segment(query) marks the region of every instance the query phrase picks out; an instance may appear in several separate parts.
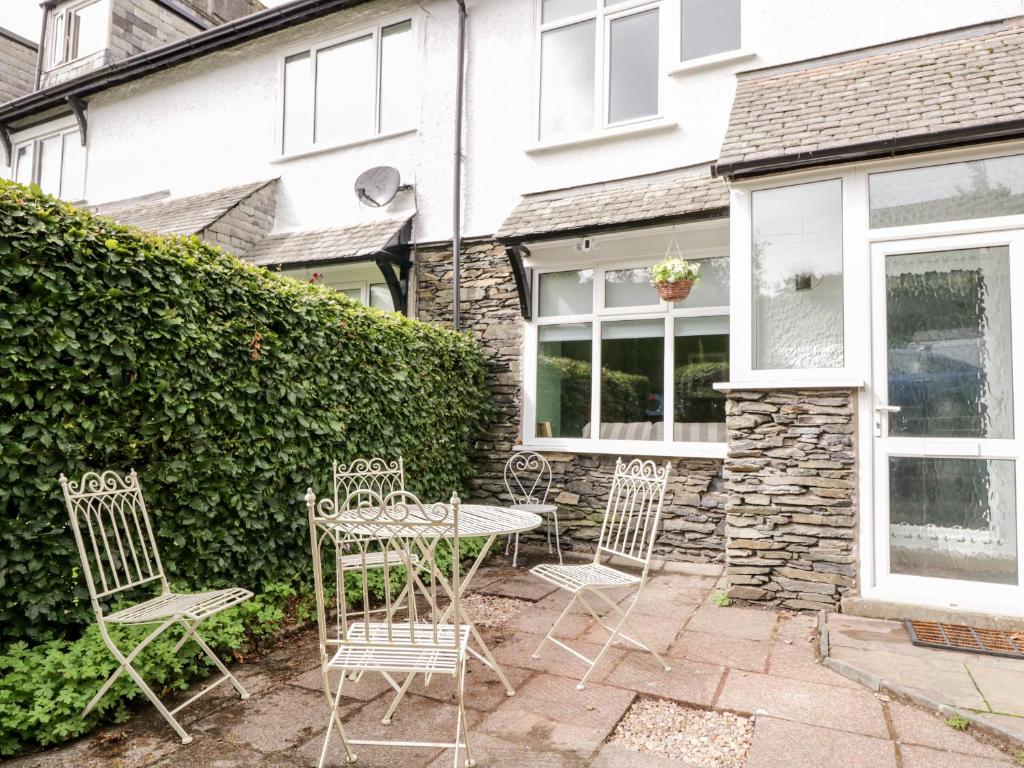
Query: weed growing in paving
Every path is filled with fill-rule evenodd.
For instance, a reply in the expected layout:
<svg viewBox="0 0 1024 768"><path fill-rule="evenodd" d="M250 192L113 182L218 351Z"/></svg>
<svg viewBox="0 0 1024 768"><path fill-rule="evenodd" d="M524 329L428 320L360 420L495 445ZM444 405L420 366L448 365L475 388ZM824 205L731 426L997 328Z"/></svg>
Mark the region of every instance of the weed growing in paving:
<svg viewBox="0 0 1024 768"><path fill-rule="evenodd" d="M946 719L945 722L949 727L959 731L966 731L969 726L969 721L961 715L955 715Z"/></svg>
<svg viewBox="0 0 1024 768"><path fill-rule="evenodd" d="M725 591L719 591L713 595L712 600L713 604L718 607L727 607L731 606L732 600Z"/></svg>

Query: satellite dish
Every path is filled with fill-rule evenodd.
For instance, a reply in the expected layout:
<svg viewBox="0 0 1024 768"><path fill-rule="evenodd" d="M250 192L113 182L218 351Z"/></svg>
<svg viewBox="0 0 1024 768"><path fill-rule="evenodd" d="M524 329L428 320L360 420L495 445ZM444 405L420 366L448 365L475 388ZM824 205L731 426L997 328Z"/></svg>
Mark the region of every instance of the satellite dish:
<svg viewBox="0 0 1024 768"><path fill-rule="evenodd" d="M401 183L399 172L395 168L388 166L379 166L370 169L360 174L355 183L354 189L357 196L360 201L372 207L380 207L386 205L392 201L400 187Z"/></svg>

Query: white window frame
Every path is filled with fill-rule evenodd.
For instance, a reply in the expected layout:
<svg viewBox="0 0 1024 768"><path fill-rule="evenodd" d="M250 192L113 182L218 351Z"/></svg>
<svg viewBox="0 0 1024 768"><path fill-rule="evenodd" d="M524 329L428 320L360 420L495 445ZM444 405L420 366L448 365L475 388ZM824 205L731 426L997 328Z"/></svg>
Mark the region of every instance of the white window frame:
<svg viewBox="0 0 1024 768"><path fill-rule="evenodd" d="M382 48L381 43L383 29L405 22L410 22L410 32L416 51L422 50L419 14L406 12L386 16L370 26L363 26L340 35L323 38L287 49L279 56L276 113L275 155L280 159L298 158L325 151L396 137L415 132L417 127L415 118L410 125L381 133L380 125ZM319 51L356 40L368 36L372 37L375 53L374 128L370 134L337 142L314 142L316 107L317 55ZM285 74L286 62L289 58L303 54L309 54L310 80L310 100L308 105L310 126L310 134L298 149L286 153L284 145L286 117L285 110ZM419 70L409 73L410 78L419 79ZM413 87L411 92L418 93L419 89Z"/></svg>
<svg viewBox="0 0 1024 768"><path fill-rule="evenodd" d="M607 132L613 134L628 131L631 127L653 122L664 123L663 110L665 96L662 73L664 69L666 24L664 3L660 0L619 0L609 7L603 5L604 0L595 0L593 10L543 23L542 0L535 0L534 49L534 89L531 145L557 145L577 143ZM546 32L591 20L595 21L594 108L592 127L579 133L544 137L541 133L542 66L542 36ZM659 43L658 82L658 109L651 115L612 122L608 120L610 77L610 26L613 21L651 10L657 10L659 23L658 33Z"/></svg>
<svg viewBox="0 0 1024 768"><path fill-rule="evenodd" d="M47 71L83 60L100 54L109 47L112 21L112 3L108 0L85 0L54 12L48 24L46 65ZM98 51L94 51L80 57L75 50L76 44L76 33L72 21L76 13L89 6L101 2L107 2L106 45Z"/></svg>
<svg viewBox="0 0 1024 768"><path fill-rule="evenodd" d="M725 458L727 444L715 442L674 441L674 355L675 319L682 317L729 317L730 306L690 307L661 300L647 307L625 307L605 309L605 272L652 265L657 259L647 258L601 261L593 258L551 263L533 267L532 303L535 317L524 325L523 389L523 447L545 451L564 451L578 453ZM665 351L664 363L663 436L662 440L614 440L600 438L601 323L606 322L663 319ZM536 436L536 394L539 329L544 326L586 323L591 326L591 438L548 438ZM589 314L539 316L540 275L575 270L594 270L593 305ZM687 259L730 258L728 246L687 251Z"/></svg>
<svg viewBox="0 0 1024 768"><path fill-rule="evenodd" d="M702 69L731 64L752 59L756 54L747 47L746 40L744 19L746 0L741 0L740 27L740 47L726 51L688 59L683 58L682 32L683 16L682 7L684 0L676 0L670 5L674 11L673 28L676 32L674 49L676 65L670 70L670 74L684 74Z"/></svg>
<svg viewBox="0 0 1024 768"><path fill-rule="evenodd" d="M63 146L67 136L73 136L74 141L81 141L81 136L77 123L66 121L57 126L47 126L44 130L31 132L23 137L18 137L12 142L11 165L10 170L12 179L17 178L18 172L18 152L20 148L30 144L34 145L32 155L32 168L30 174L30 183L38 184L40 167L40 144L45 140L59 136L61 137L60 183L62 188L58 191L48 190L43 190L47 193L61 198L65 181L63 173ZM83 176L81 183L84 197L68 200L68 202L77 202L85 199L84 194L86 187L88 160L88 154L83 146Z"/></svg>
<svg viewBox="0 0 1024 768"><path fill-rule="evenodd" d="M370 289L375 286L383 286L387 290L387 283L382 277L378 280L353 280L335 285L323 286L339 292L343 292L349 290L359 290L359 303L370 308ZM309 281L302 281L290 274L288 269L281 269L282 275L301 282L311 282ZM299 267L303 270L317 271L315 267ZM320 281L316 281L315 285L323 285Z"/></svg>

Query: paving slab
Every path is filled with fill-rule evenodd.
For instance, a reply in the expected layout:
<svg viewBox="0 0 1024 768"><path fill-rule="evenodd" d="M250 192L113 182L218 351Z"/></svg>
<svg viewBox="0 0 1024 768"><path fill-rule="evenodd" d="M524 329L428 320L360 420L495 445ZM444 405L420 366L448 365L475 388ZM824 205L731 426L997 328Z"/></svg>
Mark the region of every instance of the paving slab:
<svg viewBox="0 0 1024 768"><path fill-rule="evenodd" d="M735 637L723 636L711 633L683 630L668 650L669 657L758 672L766 671L770 646L768 642Z"/></svg>
<svg viewBox="0 0 1024 768"><path fill-rule="evenodd" d="M888 738L877 738L860 734L832 730L774 718L759 716L756 721L752 745L746 768L893 768L897 766L895 746Z"/></svg>
<svg viewBox="0 0 1024 768"><path fill-rule="evenodd" d="M491 649L494 657L503 668L518 667L563 677L578 682L587 671L586 665L567 651L552 643L546 643L535 660L532 655L542 639L538 636L523 634ZM607 651L590 679L596 682L601 682L621 659L626 652L623 647L613 647ZM572 640L565 643L590 659L595 659L603 646L581 640Z"/></svg>
<svg viewBox="0 0 1024 768"><path fill-rule="evenodd" d="M671 671L665 671L647 652L629 651L604 680L606 684L645 694L666 698L702 707L710 707L725 671L725 667L677 658L668 660L671 667Z"/></svg>
<svg viewBox="0 0 1024 768"><path fill-rule="evenodd" d="M697 768L693 763L672 759L659 755L631 750L612 744L605 744L591 764L591 768Z"/></svg>
<svg viewBox="0 0 1024 768"><path fill-rule="evenodd" d="M777 621L777 615L773 612L754 608L736 607L723 608L705 605L697 609L684 628L690 631L698 631L746 639L767 641L773 637Z"/></svg>
<svg viewBox="0 0 1024 768"><path fill-rule="evenodd" d="M899 744L925 746L951 753L1002 760L1005 756L1002 751L994 746L979 741L969 732L958 731L946 725L944 716L924 710L918 707L892 701L887 707Z"/></svg>
<svg viewBox="0 0 1024 768"><path fill-rule="evenodd" d="M530 573L528 569L522 568L501 567L488 569L477 574L472 581L472 591L487 595L516 598L535 602L557 591L558 588Z"/></svg>
<svg viewBox="0 0 1024 768"><path fill-rule="evenodd" d="M358 680L346 680L343 691L344 698L349 700L368 701L374 699L392 688L385 678L381 674L368 672L360 676ZM323 695L322 671L318 667L285 680L288 685L295 686ZM329 670L329 683L332 691L336 691L341 673L335 670Z"/></svg>
<svg viewBox="0 0 1024 768"><path fill-rule="evenodd" d="M752 714L762 715L882 738L889 738L881 703L873 694L863 691L734 670L727 677L721 693L716 703L716 707Z"/></svg>
<svg viewBox="0 0 1024 768"><path fill-rule="evenodd" d="M562 612L551 609L544 609L533 606L528 610L524 611L506 623L503 628L509 630L511 634L524 633L540 636L546 635L559 617ZM577 638L590 629L594 622L590 616L582 613L574 612L566 616L559 626L555 636L560 638L571 639Z"/></svg>
<svg viewBox="0 0 1024 768"><path fill-rule="evenodd" d="M1014 764L1007 758L997 759L975 756L967 756L942 750L916 746L902 746L901 750L902 764L903 768L1005 768Z"/></svg>
<svg viewBox="0 0 1024 768"><path fill-rule="evenodd" d="M1024 716L1024 663L1016 669L1002 669L967 662L965 667L991 710L998 713Z"/></svg>
<svg viewBox="0 0 1024 768"><path fill-rule="evenodd" d="M493 671L475 659L468 662L465 683L465 706L470 709L481 711L493 711L508 698L505 688ZM454 677L435 675L431 679L429 684L425 684L423 676L418 676L410 689L412 693L437 701L452 703L456 701L456 687ZM503 668L514 689L519 689L533 673L529 670L513 667Z"/></svg>
<svg viewBox="0 0 1024 768"><path fill-rule="evenodd" d="M520 742L503 740L482 732L471 732L471 754L477 765L483 768L582 768L592 765L589 761L572 752L547 751ZM428 768L453 768L453 761L451 752L445 752L431 762Z"/></svg>
<svg viewBox="0 0 1024 768"><path fill-rule="evenodd" d="M631 627L626 627L624 631L632 636L637 635L636 639L660 653L666 652L686 622L688 615L674 615L644 616L633 613L630 618ZM580 638L586 641L596 644L604 644L610 635L606 629L594 623ZM615 644L626 649L636 649L635 645L625 640L618 639ZM611 626L617 625L617 616L611 615L604 621Z"/></svg>
<svg viewBox="0 0 1024 768"><path fill-rule="evenodd" d="M158 764L160 768L234 768L245 765L255 768L298 768L301 764L294 756L278 753L267 755L239 745L214 739L206 739L194 742L179 752Z"/></svg>
<svg viewBox="0 0 1024 768"><path fill-rule="evenodd" d="M818 658L815 640L813 644L807 640L790 640L777 637L771 644L771 652L767 670L770 675L854 689L860 689L861 685L825 667Z"/></svg>

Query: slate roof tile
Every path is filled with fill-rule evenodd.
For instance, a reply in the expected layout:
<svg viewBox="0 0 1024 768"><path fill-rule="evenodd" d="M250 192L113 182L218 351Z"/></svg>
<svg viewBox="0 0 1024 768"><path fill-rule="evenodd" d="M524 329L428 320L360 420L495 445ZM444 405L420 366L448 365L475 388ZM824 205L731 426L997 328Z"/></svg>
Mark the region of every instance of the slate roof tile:
<svg viewBox="0 0 1024 768"><path fill-rule="evenodd" d="M402 218L389 218L367 223L343 227L291 232L268 236L259 242L248 255L246 260L257 265L266 266L352 259L373 255L382 251L397 238L412 217L408 216Z"/></svg>

